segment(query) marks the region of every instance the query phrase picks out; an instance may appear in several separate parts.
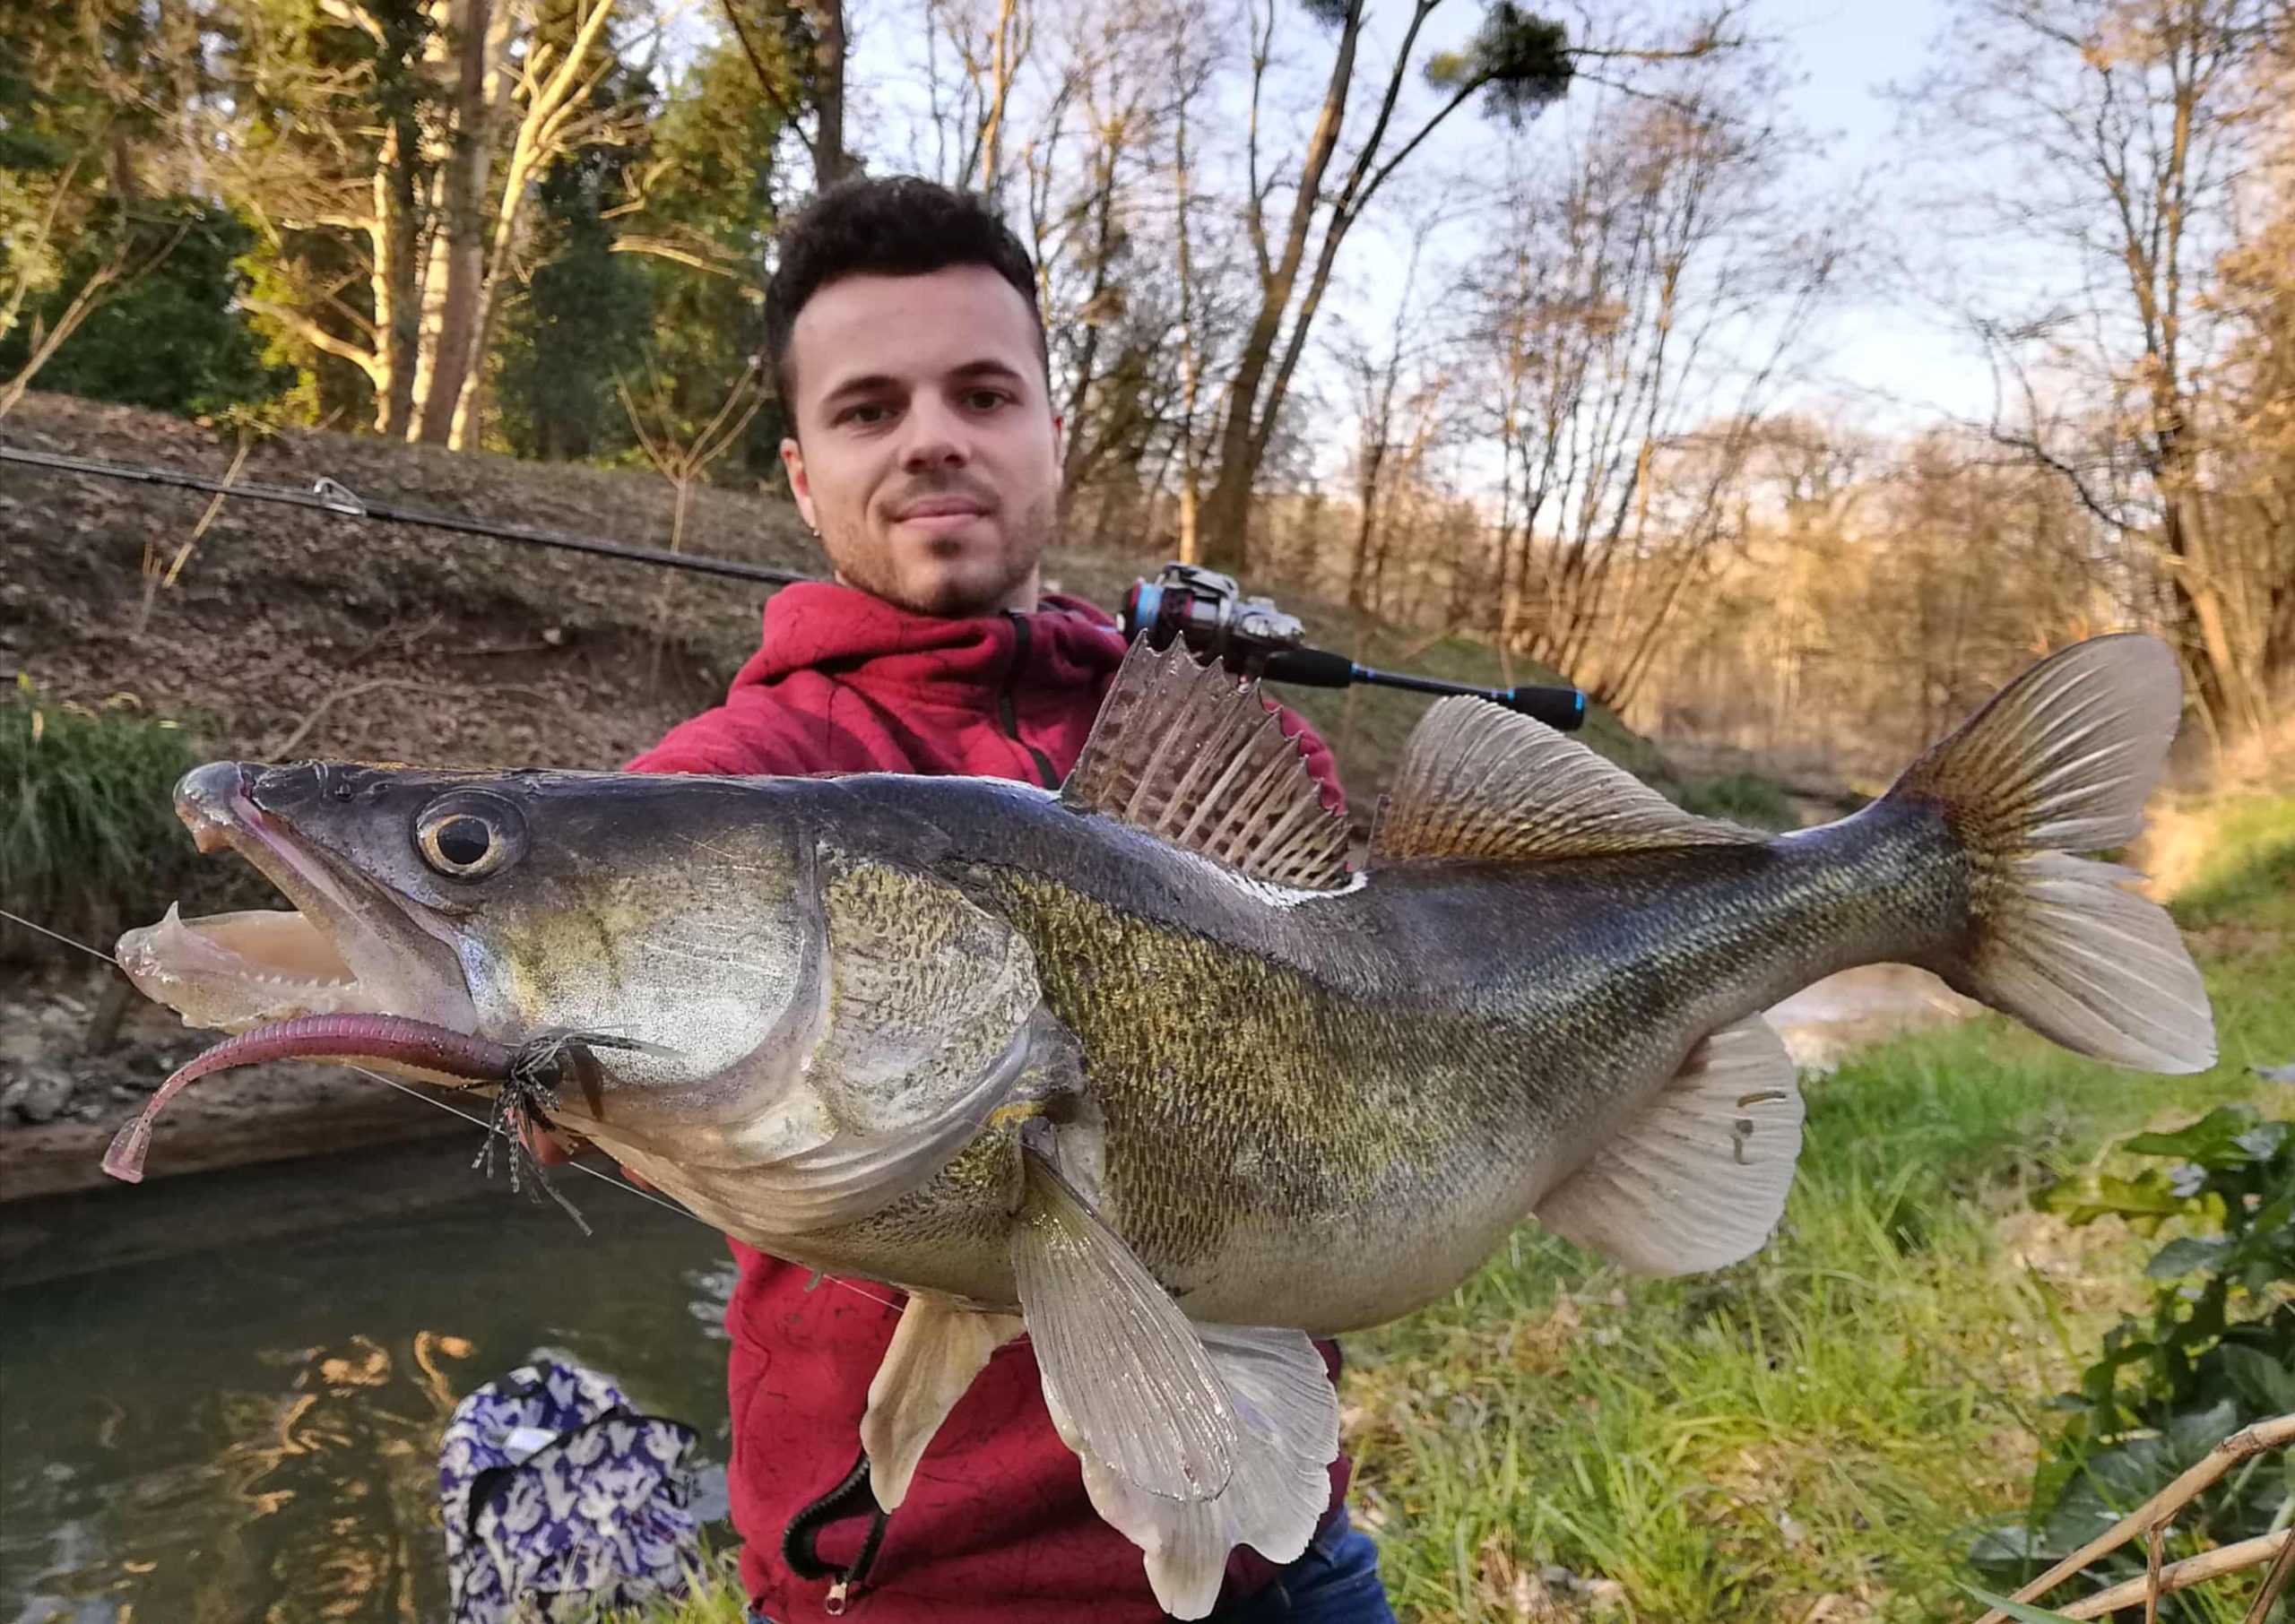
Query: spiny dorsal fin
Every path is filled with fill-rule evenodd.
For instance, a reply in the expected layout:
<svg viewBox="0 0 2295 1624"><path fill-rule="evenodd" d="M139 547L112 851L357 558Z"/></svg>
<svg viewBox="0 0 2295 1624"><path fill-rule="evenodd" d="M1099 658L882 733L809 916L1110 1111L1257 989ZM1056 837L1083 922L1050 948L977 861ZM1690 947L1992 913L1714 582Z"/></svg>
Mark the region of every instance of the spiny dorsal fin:
<svg viewBox="0 0 2295 1624"><path fill-rule="evenodd" d="M1762 844L1763 835L1684 812L1621 768L1544 724L1478 698L1461 696L1438 701L1412 732L1394 790L1373 827L1372 861L1441 857L1525 863L1693 845Z"/></svg>
<svg viewBox="0 0 2295 1624"><path fill-rule="evenodd" d="M1335 889L1346 885L1347 820L1324 807L1321 790L1295 740L1284 735L1277 710L1260 694L1257 684L1241 680L1217 665L1199 666L1180 642L1160 655L1141 638L1128 653L1061 796L1069 806L1116 817L1166 840L1212 857L1255 878L1303 889Z"/></svg>

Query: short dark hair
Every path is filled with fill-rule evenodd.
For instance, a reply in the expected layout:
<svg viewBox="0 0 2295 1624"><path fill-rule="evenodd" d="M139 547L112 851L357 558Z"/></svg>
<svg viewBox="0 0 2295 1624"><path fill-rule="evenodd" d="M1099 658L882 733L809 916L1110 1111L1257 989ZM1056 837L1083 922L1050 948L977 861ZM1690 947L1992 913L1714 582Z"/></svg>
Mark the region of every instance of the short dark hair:
<svg viewBox="0 0 2295 1624"><path fill-rule="evenodd" d="M855 275L917 276L957 266L979 265L993 270L1021 294L1035 323L1040 357L1048 370L1048 355L1033 262L1026 247L982 197L915 177L890 176L843 180L821 193L784 229L778 239L779 259L765 296L765 357L793 428L793 380L788 352L795 322L803 307L824 287Z"/></svg>

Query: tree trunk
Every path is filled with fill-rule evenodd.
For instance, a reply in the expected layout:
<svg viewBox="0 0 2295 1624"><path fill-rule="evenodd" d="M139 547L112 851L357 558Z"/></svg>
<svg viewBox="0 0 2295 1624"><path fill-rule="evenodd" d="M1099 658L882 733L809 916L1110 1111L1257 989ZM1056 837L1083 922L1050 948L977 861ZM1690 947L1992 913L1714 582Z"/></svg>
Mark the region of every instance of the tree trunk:
<svg viewBox="0 0 2295 1624"><path fill-rule="evenodd" d="M1263 280L1261 301L1228 388L1219 441L1219 467L1210 496L1202 511L1205 562L1235 574L1247 568L1249 510L1259 466L1251 450L1255 440L1264 446L1260 419L1272 419L1279 401L1261 405L1260 395L1321 201L1322 183L1339 136L1362 26L1362 0L1354 0L1346 13L1326 91L1303 166L1281 257Z"/></svg>
<svg viewBox="0 0 2295 1624"><path fill-rule="evenodd" d="M417 244L413 164L420 139L411 119L400 119L387 125L372 184L373 216L368 228L377 373L374 378L377 432L395 438L406 438L412 402L420 307L413 273Z"/></svg>
<svg viewBox="0 0 2295 1624"><path fill-rule="evenodd" d="M455 68L453 137L439 190L440 219L433 236L422 324L427 359L411 436L427 444L449 444L466 381L476 366L481 301L486 277L485 191L492 147L493 125L489 67L495 34L492 0L453 0L448 45Z"/></svg>
<svg viewBox="0 0 2295 1624"><path fill-rule="evenodd" d="M812 145L816 192L825 191L852 172L853 165L844 146L844 122L847 44L843 0L806 0L804 11L813 26L815 39L813 91L817 127Z"/></svg>
<svg viewBox="0 0 2295 1624"><path fill-rule="evenodd" d="M1200 376L1191 237L1187 131L1188 93L1182 89L1174 108L1174 194L1179 310L1178 314L1182 406L1177 433L1181 475L1178 505L1178 552L1182 563L1195 564L1200 557L1199 522L1201 462L1198 435L1198 410Z"/></svg>

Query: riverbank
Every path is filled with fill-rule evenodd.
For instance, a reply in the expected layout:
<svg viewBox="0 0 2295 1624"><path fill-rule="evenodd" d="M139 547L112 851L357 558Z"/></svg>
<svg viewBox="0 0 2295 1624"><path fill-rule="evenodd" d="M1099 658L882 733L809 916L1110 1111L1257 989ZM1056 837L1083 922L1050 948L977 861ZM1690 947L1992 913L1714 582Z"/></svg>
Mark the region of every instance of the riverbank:
<svg viewBox="0 0 2295 1624"><path fill-rule="evenodd" d="M0 984L0 1205L112 1185L99 1165L112 1138L173 1070L212 1041L214 1034L188 1031L173 1014L129 991L111 1011L104 1008L109 980L61 967ZM433 1105L337 1066L280 1063L207 1078L169 1104L156 1130L146 1177L160 1179L472 1130Z"/></svg>

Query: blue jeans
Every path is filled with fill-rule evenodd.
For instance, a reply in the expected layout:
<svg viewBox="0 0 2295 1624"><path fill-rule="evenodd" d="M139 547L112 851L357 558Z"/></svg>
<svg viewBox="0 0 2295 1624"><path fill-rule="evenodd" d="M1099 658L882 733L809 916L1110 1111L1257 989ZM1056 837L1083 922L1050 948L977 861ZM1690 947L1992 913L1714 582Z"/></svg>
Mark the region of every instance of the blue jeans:
<svg viewBox="0 0 2295 1624"><path fill-rule="evenodd" d="M1343 1507L1322 1528L1306 1551L1266 1588L1235 1606L1215 1613L1213 1624L1396 1624L1379 1575L1375 1546L1368 1536L1354 1529Z"/></svg>
<svg viewBox="0 0 2295 1624"><path fill-rule="evenodd" d="M1210 1624L1397 1624L1379 1576L1375 1546L1368 1536L1354 1530L1343 1507L1319 1532L1306 1551L1264 1589L1234 1607L1215 1612ZM748 1616L751 1624L774 1624L763 1612L752 1610Z"/></svg>

